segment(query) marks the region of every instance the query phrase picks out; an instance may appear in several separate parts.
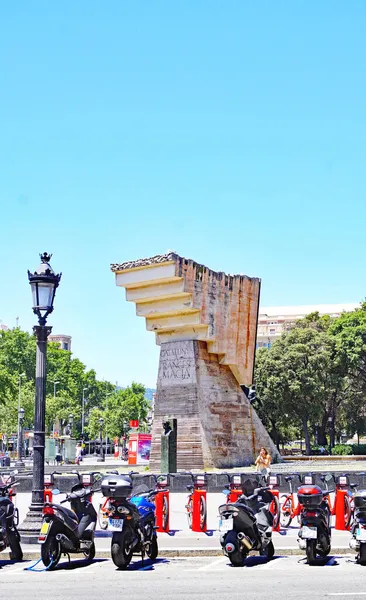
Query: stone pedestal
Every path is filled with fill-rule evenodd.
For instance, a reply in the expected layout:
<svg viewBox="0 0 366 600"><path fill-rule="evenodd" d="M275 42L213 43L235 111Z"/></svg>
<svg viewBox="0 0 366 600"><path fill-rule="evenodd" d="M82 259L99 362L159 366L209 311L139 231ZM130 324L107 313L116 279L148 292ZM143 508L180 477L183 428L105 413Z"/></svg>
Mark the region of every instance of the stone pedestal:
<svg viewBox="0 0 366 600"><path fill-rule="evenodd" d="M255 411L248 401L229 367L220 363L218 356L208 352L206 343L193 340L162 343L161 347L159 368L152 434L152 447L150 461L150 467L152 471L160 470L160 441L162 422L168 418L176 418L178 427L177 446L177 470L184 470L213 468L227 468L253 464L261 446L268 448L272 456L277 455L277 450Z"/></svg>

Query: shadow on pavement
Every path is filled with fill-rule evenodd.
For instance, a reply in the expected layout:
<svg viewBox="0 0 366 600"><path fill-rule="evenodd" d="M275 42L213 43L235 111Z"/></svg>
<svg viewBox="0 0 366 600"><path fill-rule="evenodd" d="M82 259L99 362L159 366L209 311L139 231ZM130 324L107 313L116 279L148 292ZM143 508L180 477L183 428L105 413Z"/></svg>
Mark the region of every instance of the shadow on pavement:
<svg viewBox="0 0 366 600"><path fill-rule="evenodd" d="M158 564L166 564L171 562L165 558L158 558L155 560L145 559L144 561L140 560L136 562L132 563L128 566L127 571L151 571L155 570L155 566ZM125 571L117 568L116 571L124 572Z"/></svg>
<svg viewBox="0 0 366 600"><path fill-rule="evenodd" d="M55 573L56 571L65 570L71 570L88 567L92 565L92 564L104 562L108 561L110 559L104 558L98 558L91 561L87 561L84 559L80 559L70 560L70 562L65 562L59 563L59 565L54 569Z"/></svg>

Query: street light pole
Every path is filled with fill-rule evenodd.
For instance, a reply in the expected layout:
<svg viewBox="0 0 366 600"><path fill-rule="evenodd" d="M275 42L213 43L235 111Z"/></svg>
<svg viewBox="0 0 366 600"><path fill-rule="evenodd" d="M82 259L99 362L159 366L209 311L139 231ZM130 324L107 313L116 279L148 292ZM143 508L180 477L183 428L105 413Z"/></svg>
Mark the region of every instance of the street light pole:
<svg viewBox="0 0 366 600"><path fill-rule="evenodd" d="M103 417L100 417L99 421L100 429L100 456L97 460L97 462L105 462L105 458L103 448L103 425L104 421Z"/></svg>
<svg viewBox="0 0 366 600"><path fill-rule="evenodd" d="M106 455L107 453L108 435L107 417L108 409L108 397L114 393L115 392L111 392L106 394L106 413L105 424L106 422L105 429L105 437L106 451Z"/></svg>
<svg viewBox="0 0 366 600"><path fill-rule="evenodd" d="M18 431L18 441L19 442L20 428L20 418L21 398L21 385L22 377L26 376L25 375L25 373L21 373L20 375L19 373L19 384L18 403L18 427L17 425ZM18 461L22 460L21 459L19 456L19 443L18 443L17 455Z"/></svg>
<svg viewBox="0 0 366 600"><path fill-rule="evenodd" d="M20 408L18 412L18 421L19 425L18 436L18 444L17 449L18 459L15 465L18 468L24 468L24 462L22 461L23 449L23 430L24 412L25 412L23 408Z"/></svg>
<svg viewBox="0 0 366 600"><path fill-rule="evenodd" d="M41 264L33 274L28 271L28 278L32 289L33 301L33 312L37 315L39 324L33 328L37 341L36 364L36 381L34 427L33 464L32 501L25 519L19 528L23 543L37 543L42 520L42 512L44 501L43 495L44 489L44 469L45 435L46 372L47 344L48 336L53 329L46 325L48 315L52 313L55 294L61 278L61 274L56 275L49 264L52 255L45 253L40 256Z"/></svg>
<svg viewBox="0 0 366 600"><path fill-rule="evenodd" d="M54 405L55 407L56 393L56 386L61 382L57 381L53 381L54 387ZM53 421L53 440L55 437L55 421Z"/></svg>
<svg viewBox="0 0 366 600"><path fill-rule="evenodd" d="M83 388L82 397L82 418L81 429L82 429L81 433L84 434L85 416L85 394L84 396L85 390L86 392L88 388Z"/></svg>

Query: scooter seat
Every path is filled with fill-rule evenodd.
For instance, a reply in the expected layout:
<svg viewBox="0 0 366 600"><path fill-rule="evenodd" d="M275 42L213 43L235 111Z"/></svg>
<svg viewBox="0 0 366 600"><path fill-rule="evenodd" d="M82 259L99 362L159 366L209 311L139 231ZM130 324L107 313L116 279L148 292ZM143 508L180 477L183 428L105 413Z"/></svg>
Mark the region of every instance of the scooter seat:
<svg viewBox="0 0 366 600"><path fill-rule="evenodd" d="M62 512L69 518L73 519L73 520L77 519L77 516L75 512L68 508L63 506L59 506L58 504L57 509L61 512Z"/></svg>

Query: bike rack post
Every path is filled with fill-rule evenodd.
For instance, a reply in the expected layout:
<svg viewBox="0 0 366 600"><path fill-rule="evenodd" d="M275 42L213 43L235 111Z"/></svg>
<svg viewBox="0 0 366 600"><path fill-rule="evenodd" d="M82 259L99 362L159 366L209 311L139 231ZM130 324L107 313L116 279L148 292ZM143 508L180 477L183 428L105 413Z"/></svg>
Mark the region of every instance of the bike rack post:
<svg viewBox="0 0 366 600"><path fill-rule="evenodd" d="M228 503L233 503L237 502L239 498L243 493L241 489L231 489L229 494L228 495Z"/></svg>
<svg viewBox="0 0 366 600"><path fill-rule="evenodd" d="M169 490L161 490L157 492L155 499L156 509L155 513L156 515L156 524L158 532L163 532L168 533L170 529L169 526ZM168 510L168 516L165 528L164 527L164 497L167 504Z"/></svg>
<svg viewBox="0 0 366 600"><path fill-rule="evenodd" d="M206 506L207 496L206 490L200 489L195 488L193 492L192 513L192 531L197 532L207 532L207 520L206 518L203 527L201 527L200 516L201 498L203 498Z"/></svg>
<svg viewBox="0 0 366 600"><path fill-rule="evenodd" d="M345 502L344 498L348 495L348 490L339 489L336 491L335 502L335 530L350 530L350 526L346 527L345 524L345 517L344 510Z"/></svg>

